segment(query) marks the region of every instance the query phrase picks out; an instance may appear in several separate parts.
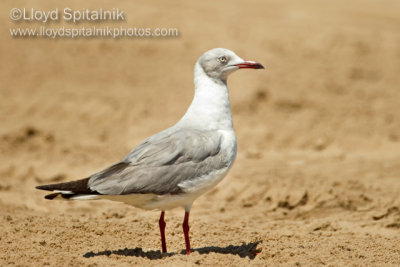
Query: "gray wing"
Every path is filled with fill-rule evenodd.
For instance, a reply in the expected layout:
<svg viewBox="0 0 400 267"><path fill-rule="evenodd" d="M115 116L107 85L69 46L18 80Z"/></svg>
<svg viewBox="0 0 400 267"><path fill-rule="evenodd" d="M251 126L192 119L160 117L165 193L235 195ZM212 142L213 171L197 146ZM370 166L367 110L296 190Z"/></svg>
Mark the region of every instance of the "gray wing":
<svg viewBox="0 0 400 267"><path fill-rule="evenodd" d="M120 162L102 171L91 176L88 183L89 188L102 194L124 194L143 193L166 194L177 194L184 191L179 187L179 183L200 177L213 171L221 169L229 165L228 158L221 151L221 145L222 137L220 133L213 131L202 131L190 129L181 129L177 131L167 130L159 133L147 139L133 150Z"/></svg>

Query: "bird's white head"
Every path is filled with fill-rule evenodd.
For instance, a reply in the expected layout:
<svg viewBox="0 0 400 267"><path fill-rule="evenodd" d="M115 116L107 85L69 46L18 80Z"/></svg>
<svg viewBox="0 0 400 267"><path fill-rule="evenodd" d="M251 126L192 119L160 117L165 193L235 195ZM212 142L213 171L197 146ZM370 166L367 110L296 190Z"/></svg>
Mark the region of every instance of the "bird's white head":
<svg viewBox="0 0 400 267"><path fill-rule="evenodd" d="M252 61L246 61L239 57L232 51L227 49L221 48L214 48L204 53L198 60L196 65L202 68L205 74L214 80L219 81L226 83L227 76L236 70L243 68L260 69L264 69L264 67L259 63Z"/></svg>

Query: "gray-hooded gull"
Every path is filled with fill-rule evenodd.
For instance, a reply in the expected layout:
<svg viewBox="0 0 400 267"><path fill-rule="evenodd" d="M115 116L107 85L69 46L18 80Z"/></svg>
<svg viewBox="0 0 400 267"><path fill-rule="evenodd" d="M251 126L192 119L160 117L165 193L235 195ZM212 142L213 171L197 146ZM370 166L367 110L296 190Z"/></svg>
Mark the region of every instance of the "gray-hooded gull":
<svg viewBox="0 0 400 267"><path fill-rule="evenodd" d="M165 237L165 224L164 217L165 211L177 207L184 207L185 211L183 226L186 248L186 254L190 254L189 227L189 213L194 200L212 188L224 178L234 161L237 149L236 137L233 127L227 83L227 76L236 70L244 68L259 69L265 68L260 64L252 61L245 61L229 50L221 48L215 48L204 53L195 64L194 75L195 94L192 103L183 117L173 126L146 139L119 162L84 179L70 182L38 186L35 188L54 192L44 197L48 199L83 200L104 199L119 201L142 209L151 210L157 209L161 211L159 223L162 245L162 253L167 252Z"/></svg>

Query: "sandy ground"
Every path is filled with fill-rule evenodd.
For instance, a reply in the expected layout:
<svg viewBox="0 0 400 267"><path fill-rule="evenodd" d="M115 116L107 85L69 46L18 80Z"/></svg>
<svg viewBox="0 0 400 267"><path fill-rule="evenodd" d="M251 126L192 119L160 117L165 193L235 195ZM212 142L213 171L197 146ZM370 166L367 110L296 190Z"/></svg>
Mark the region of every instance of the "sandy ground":
<svg viewBox="0 0 400 267"><path fill-rule="evenodd" d="M106 3L73 1L64 6L57 6L49 1L1 1L0 81L0 265L33 266L37 265L106 266L151 265L171 266L188 265L256 265L369 266L400 265L400 4L398 0L334 1L217 1L143 1ZM35 185L83 178L119 160L144 138L173 124L183 115L193 96L192 76L193 64L203 52L214 47L224 47L234 50L243 58L259 61L267 67L266 71L240 71L230 78L229 83L234 122L238 140L238 157L230 173L220 185L196 201L191 212L191 239L194 251L190 256L182 255L184 241L181 229L183 210L177 209L166 213L168 255L160 254L158 212L138 210L122 204L103 201L71 203L44 200L44 193L34 189ZM8 28L19 25L37 27L39 23L17 24L10 21L9 11L12 7L61 8L120 8L128 14L128 20L116 25L144 27L177 27L181 34L178 38L140 39L11 39ZM100 26L113 25L108 22L95 24Z"/></svg>

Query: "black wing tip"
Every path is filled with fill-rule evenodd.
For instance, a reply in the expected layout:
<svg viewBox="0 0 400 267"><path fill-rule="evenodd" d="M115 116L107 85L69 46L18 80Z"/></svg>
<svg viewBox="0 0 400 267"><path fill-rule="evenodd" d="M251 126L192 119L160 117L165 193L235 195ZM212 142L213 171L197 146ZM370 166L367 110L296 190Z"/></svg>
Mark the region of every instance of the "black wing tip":
<svg viewBox="0 0 400 267"><path fill-rule="evenodd" d="M61 194L59 193L54 193L52 194L47 195L43 198L50 200L54 199L55 198L59 195Z"/></svg>
<svg viewBox="0 0 400 267"><path fill-rule="evenodd" d="M49 185L39 185L41 186L36 186L35 188L40 190L44 190L51 191L53 190L49 188Z"/></svg>
<svg viewBox="0 0 400 267"><path fill-rule="evenodd" d="M69 182L53 184L41 185L35 187L36 189L50 191L69 191L77 194L81 194L96 193L88 187L88 184L89 178L85 178L85 179L78 180Z"/></svg>
<svg viewBox="0 0 400 267"><path fill-rule="evenodd" d="M49 194L44 197L45 199L52 200L58 197L60 197L67 200L79 194L65 194L57 192L58 193L55 193Z"/></svg>

